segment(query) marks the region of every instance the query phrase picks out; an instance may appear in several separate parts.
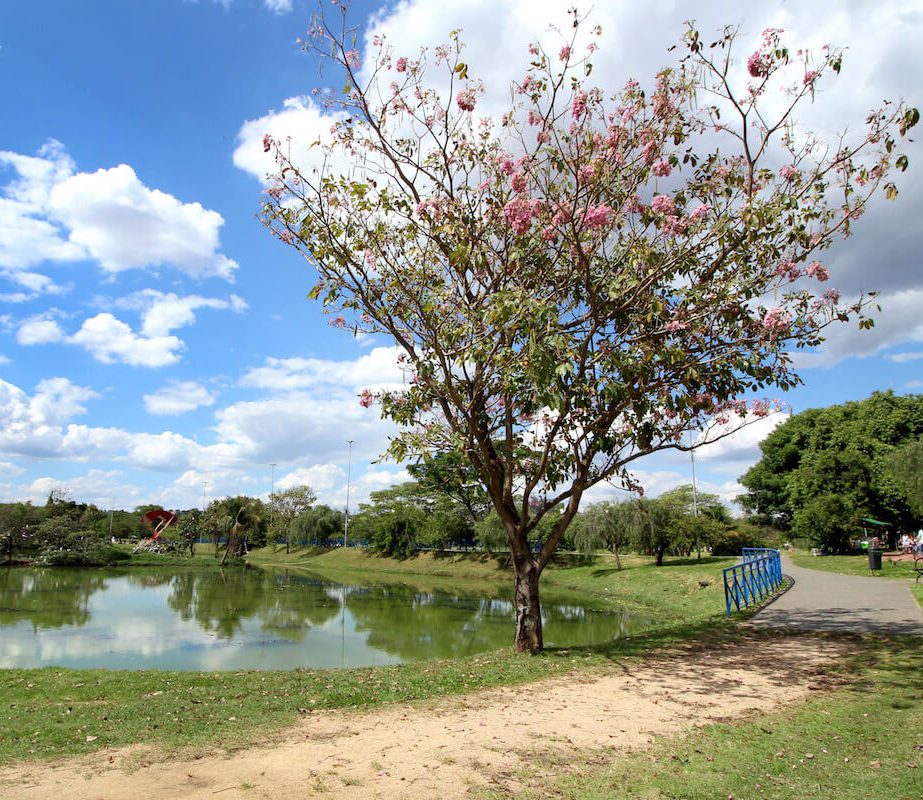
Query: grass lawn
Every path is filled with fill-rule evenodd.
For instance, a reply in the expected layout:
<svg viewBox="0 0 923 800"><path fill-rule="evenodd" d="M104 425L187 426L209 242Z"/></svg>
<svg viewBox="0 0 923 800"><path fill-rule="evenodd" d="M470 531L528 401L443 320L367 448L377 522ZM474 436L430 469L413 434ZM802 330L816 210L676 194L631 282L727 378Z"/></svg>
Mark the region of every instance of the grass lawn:
<svg viewBox="0 0 923 800"><path fill-rule="evenodd" d="M523 800L554 797L563 800L617 800L621 798L708 800L715 798L782 800L809 798L849 800L920 798L923 785L923 640L909 637L901 640L867 640L865 650L842 666L838 680L845 685L833 692L821 692L807 703L742 723L712 725L680 738L663 739L652 748L616 759L601 753L583 753L555 770L556 777L535 779L525 774L520 777L530 788L515 794ZM489 798L506 797L505 793L488 793Z"/></svg>
<svg viewBox="0 0 923 800"><path fill-rule="evenodd" d="M612 659L639 655L675 641L704 634L735 637L734 626L725 622L721 571L732 559L677 560L657 569L649 559L628 558L625 569L618 572L609 557L594 564L563 562L547 570L542 583L549 591L578 593L604 606L628 608L642 614L652 622L646 632L599 647L552 651L533 657L502 651L464 659L365 669L216 673L42 669L0 670L0 763L84 753L107 747L141 743L170 747L187 746L236 747L283 728L313 709L366 706L460 693L478 688L527 682L578 668L592 670L610 664ZM335 568L375 572L413 576L407 567L468 577L477 572L478 580L512 580L496 559L475 555L437 559L430 554L403 562L369 557L363 551L337 550L308 559L301 553L302 566Z"/></svg>
<svg viewBox="0 0 923 800"><path fill-rule="evenodd" d="M794 553L789 556L795 565L799 567L850 575L880 577L892 579L904 579L916 577L912 571L913 561L906 560L894 562L883 560L882 569L873 572L869 570L869 561L867 555L846 555L814 556L802 553Z"/></svg>

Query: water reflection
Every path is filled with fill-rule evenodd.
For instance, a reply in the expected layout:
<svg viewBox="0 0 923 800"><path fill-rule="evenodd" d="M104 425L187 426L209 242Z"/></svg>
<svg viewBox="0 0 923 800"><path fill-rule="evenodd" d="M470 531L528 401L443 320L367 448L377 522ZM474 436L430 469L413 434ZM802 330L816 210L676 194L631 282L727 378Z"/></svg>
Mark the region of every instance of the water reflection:
<svg viewBox="0 0 923 800"><path fill-rule="evenodd" d="M54 665L81 668L230 670L304 667L365 666L433 658L453 658L508 646L512 636L513 605L494 585L463 589L429 579L424 586L378 582L365 585L328 579L310 573L237 568L224 570L150 568L126 570L7 569L0 571L0 667ZM545 641L549 646L571 646L600 643L636 630L640 622L625 615L594 610L570 601L563 603L547 596L544 611Z"/></svg>

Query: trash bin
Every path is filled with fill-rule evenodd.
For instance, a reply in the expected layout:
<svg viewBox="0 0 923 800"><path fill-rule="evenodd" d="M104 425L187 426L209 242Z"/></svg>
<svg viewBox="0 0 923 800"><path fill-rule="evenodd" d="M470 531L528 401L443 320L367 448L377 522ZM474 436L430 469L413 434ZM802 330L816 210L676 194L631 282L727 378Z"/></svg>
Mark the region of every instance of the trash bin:
<svg viewBox="0 0 923 800"><path fill-rule="evenodd" d="M869 567L870 571L878 570L882 570L882 556L883 552L881 549L869 548L868 553Z"/></svg>

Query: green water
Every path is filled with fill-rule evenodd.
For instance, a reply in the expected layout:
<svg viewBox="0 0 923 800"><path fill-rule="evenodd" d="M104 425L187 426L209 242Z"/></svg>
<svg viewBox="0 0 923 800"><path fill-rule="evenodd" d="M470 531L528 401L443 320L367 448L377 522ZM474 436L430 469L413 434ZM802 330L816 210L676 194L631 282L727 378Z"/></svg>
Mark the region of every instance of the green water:
<svg viewBox="0 0 923 800"><path fill-rule="evenodd" d="M513 608L502 587L490 585L459 589L436 580L427 580L425 586L373 581L364 584L340 583L302 572L238 569L150 568L122 570L37 569L0 569L0 667L59 666L73 668L213 670L313 668L369 666L468 655L511 645ZM601 643L632 632L642 623L623 614L556 599L548 593L543 600L545 643L549 646L571 646Z"/></svg>

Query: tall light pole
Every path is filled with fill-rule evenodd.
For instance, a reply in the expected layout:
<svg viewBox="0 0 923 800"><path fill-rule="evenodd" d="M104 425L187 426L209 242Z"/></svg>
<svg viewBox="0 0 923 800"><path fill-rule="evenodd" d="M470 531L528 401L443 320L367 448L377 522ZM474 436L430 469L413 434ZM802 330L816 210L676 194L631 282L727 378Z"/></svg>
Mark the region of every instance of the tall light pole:
<svg viewBox="0 0 923 800"><path fill-rule="evenodd" d="M344 527L344 549L347 545L349 518L349 506L351 477L351 451L354 440L348 440L347 442L349 447L348 454L347 490L346 501L346 509Z"/></svg>
<svg viewBox="0 0 923 800"><path fill-rule="evenodd" d="M114 497L110 499L110 504L109 527L109 534L110 544L112 541L113 523L114 505Z"/></svg>
<svg viewBox="0 0 923 800"><path fill-rule="evenodd" d="M270 462L271 472L271 491L269 499L270 501L270 534L274 534L274 507L275 503L274 492L274 470L278 463ZM286 552L288 552L288 543L287 545Z"/></svg>
<svg viewBox="0 0 923 800"><path fill-rule="evenodd" d="M692 484L693 504L694 516L698 518L697 489L696 483L694 450L690 450L692 477ZM696 531L696 539L697 559L701 560L701 545L699 536L698 525Z"/></svg>
<svg viewBox="0 0 923 800"><path fill-rule="evenodd" d="M202 507L203 513L207 510L207 488L209 484L207 480L203 482L203 494Z"/></svg>

